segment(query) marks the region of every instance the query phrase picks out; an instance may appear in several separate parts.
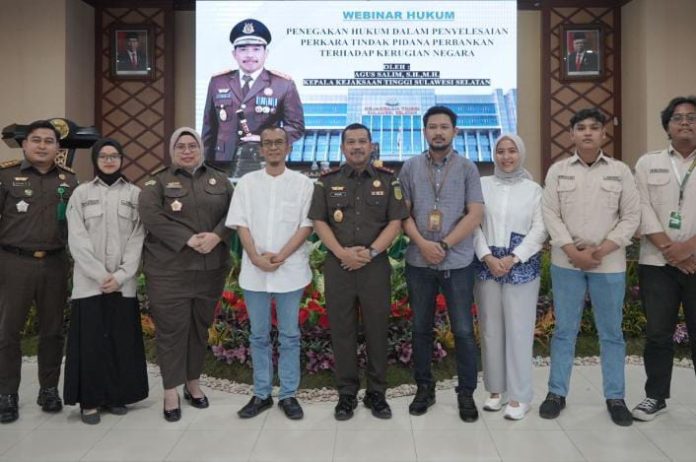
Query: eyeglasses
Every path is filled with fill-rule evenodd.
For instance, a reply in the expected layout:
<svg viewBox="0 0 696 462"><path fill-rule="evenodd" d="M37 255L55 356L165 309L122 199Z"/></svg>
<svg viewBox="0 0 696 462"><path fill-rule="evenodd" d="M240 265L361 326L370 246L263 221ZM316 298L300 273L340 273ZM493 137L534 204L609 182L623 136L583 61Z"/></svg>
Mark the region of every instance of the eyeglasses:
<svg viewBox="0 0 696 462"><path fill-rule="evenodd" d="M690 124L695 124L696 122L696 113L689 113L685 114L681 113L675 113L677 114L673 114L670 118L670 121L674 123L680 123L684 121L685 120Z"/></svg>
<svg viewBox="0 0 696 462"><path fill-rule="evenodd" d="M282 147L286 144L286 140L278 139L273 141L271 140L265 140L261 142L262 147L269 148L274 146L277 147Z"/></svg>
<svg viewBox="0 0 696 462"><path fill-rule="evenodd" d="M98 160L108 162L121 160L122 156L117 154L115 155L100 155L98 156Z"/></svg>
<svg viewBox="0 0 696 462"><path fill-rule="evenodd" d="M199 147L197 143L183 144L176 144L173 148L177 151L186 151L187 149L190 151L195 151L199 149Z"/></svg>

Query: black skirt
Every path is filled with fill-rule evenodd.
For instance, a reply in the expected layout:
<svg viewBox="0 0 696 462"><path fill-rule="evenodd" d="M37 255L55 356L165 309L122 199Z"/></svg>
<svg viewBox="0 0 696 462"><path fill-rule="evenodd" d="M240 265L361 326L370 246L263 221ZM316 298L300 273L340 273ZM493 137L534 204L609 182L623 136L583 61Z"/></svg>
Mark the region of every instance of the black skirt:
<svg viewBox="0 0 696 462"><path fill-rule="evenodd" d="M67 344L64 385L64 399L66 404L73 405L79 402L82 408L88 409L111 405L125 405L145 399L148 395L148 383L140 316L137 298L125 298L118 292L90 297L73 301Z"/></svg>

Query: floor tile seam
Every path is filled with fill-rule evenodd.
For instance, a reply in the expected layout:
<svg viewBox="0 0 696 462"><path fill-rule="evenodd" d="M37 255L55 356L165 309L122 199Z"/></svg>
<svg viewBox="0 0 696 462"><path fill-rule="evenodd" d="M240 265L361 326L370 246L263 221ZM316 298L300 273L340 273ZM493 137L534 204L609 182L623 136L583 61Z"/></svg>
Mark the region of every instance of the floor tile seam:
<svg viewBox="0 0 696 462"><path fill-rule="evenodd" d="M638 429L635 430L643 436L642 440L647 440L658 452L664 456L663 460L655 461L651 459L643 461L641 460L633 462L658 462L671 461L672 459L658 446L648 437L644 434ZM590 460L585 454L578 446L575 441L571 436L572 435L567 434L568 438L580 453L584 457L586 461L591 462L595 462L594 460ZM586 429L576 429L570 431L585 432L590 432L594 430ZM597 462L614 462L608 459L605 461L596 461Z"/></svg>
<svg viewBox="0 0 696 462"><path fill-rule="evenodd" d="M186 434L188 430L188 426L186 429L181 431L179 437L171 446L169 450L163 457L160 461L166 461L169 456L173 451L182 439Z"/></svg>

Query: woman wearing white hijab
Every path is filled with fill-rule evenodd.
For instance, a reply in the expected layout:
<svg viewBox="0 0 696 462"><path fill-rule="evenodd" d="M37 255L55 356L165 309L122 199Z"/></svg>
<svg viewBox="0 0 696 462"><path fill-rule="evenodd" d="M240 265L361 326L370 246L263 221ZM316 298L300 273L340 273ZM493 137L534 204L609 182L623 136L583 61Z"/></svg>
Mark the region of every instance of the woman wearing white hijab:
<svg viewBox="0 0 696 462"><path fill-rule="evenodd" d="M529 410L533 395L532 382L532 352L537 300L540 283L540 252L547 235L544 227L541 209L542 188L530 178L529 174L524 168L525 148L521 139L513 134L503 134L496 140L494 154L494 175L482 178L481 182L486 209L481 227L476 230L474 238L476 254L480 262L474 295L478 304L481 329L484 384L490 395L483 406L486 411L499 411L508 397L509 401L503 416L512 420L521 420Z"/></svg>

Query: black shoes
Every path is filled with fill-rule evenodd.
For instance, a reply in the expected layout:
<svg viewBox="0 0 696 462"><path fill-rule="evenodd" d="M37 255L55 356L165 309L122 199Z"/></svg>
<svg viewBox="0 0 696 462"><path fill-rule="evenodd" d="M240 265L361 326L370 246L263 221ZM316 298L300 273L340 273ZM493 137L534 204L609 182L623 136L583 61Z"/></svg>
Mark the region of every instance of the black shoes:
<svg viewBox="0 0 696 462"><path fill-rule="evenodd" d="M409 406L409 413L412 415L417 416L425 414L430 406L432 406L435 402L435 386L432 384L428 385L418 385L415 397Z"/></svg>
<svg viewBox="0 0 696 462"><path fill-rule="evenodd" d="M107 406L103 406L103 410L111 414L116 415L126 415L128 411L127 407L123 405L105 405Z"/></svg>
<svg viewBox="0 0 696 462"><path fill-rule="evenodd" d="M185 400L189 402L193 407L200 409L209 408L209 402L206 396L199 398L193 397L188 390L186 386L183 387L183 393Z"/></svg>
<svg viewBox="0 0 696 462"><path fill-rule="evenodd" d="M541 418L548 419L554 419L559 416L561 411L565 408L566 404L565 397L556 394L548 391L546 398L542 403L539 408L539 413Z"/></svg>
<svg viewBox="0 0 696 462"><path fill-rule="evenodd" d="M355 408L357 407L357 400L355 396L346 394L340 394L338 404L336 405L334 415L336 420L343 421L348 420L353 417Z"/></svg>
<svg viewBox="0 0 696 462"><path fill-rule="evenodd" d="M632 413L633 419L641 421L651 421L658 415L666 410L666 403L664 399L655 399L647 397L633 409Z"/></svg>
<svg viewBox="0 0 696 462"><path fill-rule="evenodd" d="M163 410L164 419L169 422L178 422L181 418L181 410L180 399L177 394L177 398L178 404L176 408L170 410L164 409Z"/></svg>
<svg viewBox="0 0 696 462"><path fill-rule="evenodd" d="M287 417L292 420L299 420L303 418L303 411L299 403L295 397L289 397L278 401L278 405L280 409L281 408Z"/></svg>
<svg viewBox="0 0 696 462"><path fill-rule="evenodd" d="M86 413L84 408L80 410L81 418L82 422L89 425L95 425L100 423L100 415L98 409L91 409L95 412Z"/></svg>
<svg viewBox="0 0 696 462"><path fill-rule="evenodd" d="M458 400L459 414L461 419L465 422L471 423L477 420L479 415L476 407L475 402L471 393L461 392L458 395Z"/></svg>
<svg viewBox="0 0 696 462"><path fill-rule="evenodd" d="M372 391L367 391L362 403L371 410L372 415L377 418L384 419L389 419L393 416L389 405L387 402L383 393Z"/></svg>
<svg viewBox="0 0 696 462"><path fill-rule="evenodd" d="M9 423L13 422L17 420L19 416L18 409L18 394L14 393L15 394L0 394L0 423Z"/></svg>
<svg viewBox="0 0 696 462"><path fill-rule="evenodd" d="M272 407L273 403L273 399L270 396L265 399L263 399L253 396L249 402L241 409L238 412L238 416L241 418L251 418L256 416L262 412Z"/></svg>
<svg viewBox="0 0 696 462"><path fill-rule="evenodd" d="M62 401L59 395L57 387L51 387L49 388L41 388L38 395L37 400L37 404L42 407L43 412L56 413L62 410Z"/></svg>
<svg viewBox="0 0 696 462"><path fill-rule="evenodd" d="M623 399L607 399L606 402L607 408L610 414L612 421L616 424L620 426L631 426L633 422L633 417L631 413L628 409Z"/></svg>

